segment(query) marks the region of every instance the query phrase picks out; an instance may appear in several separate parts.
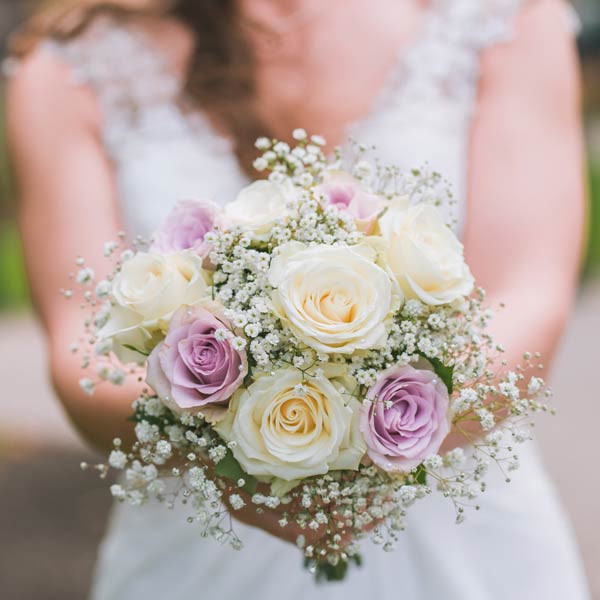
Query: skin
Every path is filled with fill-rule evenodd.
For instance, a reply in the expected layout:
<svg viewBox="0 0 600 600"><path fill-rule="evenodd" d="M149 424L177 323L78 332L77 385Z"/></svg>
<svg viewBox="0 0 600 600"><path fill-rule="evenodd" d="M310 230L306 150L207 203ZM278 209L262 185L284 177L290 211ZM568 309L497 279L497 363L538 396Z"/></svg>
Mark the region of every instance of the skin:
<svg viewBox="0 0 600 600"><path fill-rule="evenodd" d="M552 359L574 295L579 264L584 214L583 165L577 60L559 0L536 0L525 7L517 17L515 41L485 52L477 112L473 123L468 175L468 216L465 240L467 258L478 283L487 290L490 305L507 304L494 321L491 332L507 347L504 357L510 366L519 362L524 349L542 352L547 363ZM74 258L81 254L99 275L106 271L106 261L101 255L102 245L121 229L114 172L101 144L101 116L92 91L70 85L68 68L46 53L33 52L10 83L7 98L9 141L20 194L20 223L33 298L47 335L50 373L58 396L75 426L90 443L106 449L116 435L130 441L133 433L126 418L142 384L133 380L118 388L107 384L90 397L79 390L80 360L67 349L81 334L82 313L57 292L68 285L66 274L75 269ZM364 3L354 0L345 3L337 2L304 27L289 33L275 54L263 49L264 40L254 29L250 34L260 56L257 76L259 109L274 134L285 140L294 126L322 132L334 146L344 140L344 126L367 112L395 59L396 53L418 32L423 4L379 0L379 10L364 11ZM179 25L167 21L147 25L175 71L183 74L192 41L188 32ZM269 23L296 10L301 0L274 3L263 0L243 0L240 7L251 19ZM250 507L236 513L236 517L293 543L299 531L278 526L279 512L266 509L260 516ZM361 45L348 34L360 22ZM302 59L294 55L303 47ZM314 0L305 0L308 11Z"/></svg>

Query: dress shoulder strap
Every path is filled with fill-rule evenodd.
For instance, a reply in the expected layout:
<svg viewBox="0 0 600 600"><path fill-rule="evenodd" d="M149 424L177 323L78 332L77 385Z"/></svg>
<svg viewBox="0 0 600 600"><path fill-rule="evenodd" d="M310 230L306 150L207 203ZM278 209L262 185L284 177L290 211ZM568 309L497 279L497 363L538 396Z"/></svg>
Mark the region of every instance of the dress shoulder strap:
<svg viewBox="0 0 600 600"><path fill-rule="evenodd" d="M179 83L176 77L169 71L164 58L153 46L147 34L141 27L133 25L122 25L109 18L99 18L80 36L67 40L48 39L43 44L43 50L52 52L71 69L72 84L89 86L97 96L102 112L104 133L109 147L117 143L119 137L136 124L145 108L172 103L179 94Z"/></svg>
<svg viewBox="0 0 600 600"><path fill-rule="evenodd" d="M407 87L406 92L413 97L426 93L445 97L450 100L463 101L470 101L475 93L480 72L481 55L484 50L495 44L510 40L513 33L514 17L527 0L432 0L432 5L421 35L417 43L410 49L405 58L403 72L401 77Z"/></svg>

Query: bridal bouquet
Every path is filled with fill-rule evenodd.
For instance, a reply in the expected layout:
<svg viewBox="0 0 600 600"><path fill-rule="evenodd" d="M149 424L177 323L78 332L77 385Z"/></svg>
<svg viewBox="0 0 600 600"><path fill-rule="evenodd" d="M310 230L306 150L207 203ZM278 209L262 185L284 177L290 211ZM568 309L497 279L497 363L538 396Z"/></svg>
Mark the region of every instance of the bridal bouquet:
<svg viewBox="0 0 600 600"><path fill-rule="evenodd" d="M522 366L506 373L497 357L501 349L484 331L492 312L483 307L484 292L476 289L460 243L436 206L449 200L443 180L435 174L379 166L364 148L355 145L350 158L338 151L330 160L323 155L324 139L295 130L296 147L261 137L255 167L267 177L251 184L223 208L201 200L180 203L149 241L137 240L127 249L122 240L107 243L104 254L114 257L114 272L100 282L80 258L76 280L86 288L84 304L93 310L86 322L90 347L74 347L94 374L80 381L89 394L99 385L122 384L128 375L144 379L147 387L133 405L136 441L129 449L117 438L106 465L96 465L103 477L111 467L124 473L111 490L116 499L139 506L153 498L171 507L179 500L189 507L189 522L199 525L203 534L242 548L230 516L241 510L277 509L281 528L294 527L307 567L320 578L342 579L350 562L359 562L359 543L366 538L390 551L405 525L406 509L429 494L441 494L454 504L459 523L485 487L485 473L492 462L508 473L519 466L513 445L528 439L530 414L547 408L534 398L547 392L541 378L527 376L537 358L526 354Z"/></svg>

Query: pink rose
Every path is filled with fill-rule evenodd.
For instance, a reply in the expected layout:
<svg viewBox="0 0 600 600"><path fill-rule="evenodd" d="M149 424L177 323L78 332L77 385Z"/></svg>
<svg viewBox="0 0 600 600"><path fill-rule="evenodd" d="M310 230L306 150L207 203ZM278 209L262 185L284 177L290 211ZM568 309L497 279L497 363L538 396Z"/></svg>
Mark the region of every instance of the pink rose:
<svg viewBox="0 0 600 600"><path fill-rule="evenodd" d="M361 186L360 182L350 175L342 171L329 171L325 174L323 183L316 187L315 191L322 199L326 205L334 205L339 209L347 212L354 217L359 230L366 234L371 234L379 215L385 206L384 200L380 197L367 191Z"/></svg>
<svg viewBox="0 0 600 600"><path fill-rule="evenodd" d="M205 242L205 237L207 233L213 230L216 216L219 208L211 202L189 200L178 203L154 235L151 251L162 253L168 253L191 249L201 257L205 257L210 251L210 245Z"/></svg>
<svg viewBox="0 0 600 600"><path fill-rule="evenodd" d="M180 308L172 318L165 340L153 350L148 359L147 381L161 399L175 412L187 411L200 412L216 419L224 414L229 399L242 383L247 373L247 359L244 351L234 349L230 339L223 339L216 330L230 329L230 324L223 318L201 306Z"/></svg>
<svg viewBox="0 0 600 600"><path fill-rule="evenodd" d="M449 397L445 385L436 374L428 370L419 370L409 366L391 368L383 372L375 385L368 390L367 397L371 402L362 406L360 429L367 444L369 457L381 468L386 471L407 472L418 466L426 458L437 453L449 431L448 413Z"/></svg>

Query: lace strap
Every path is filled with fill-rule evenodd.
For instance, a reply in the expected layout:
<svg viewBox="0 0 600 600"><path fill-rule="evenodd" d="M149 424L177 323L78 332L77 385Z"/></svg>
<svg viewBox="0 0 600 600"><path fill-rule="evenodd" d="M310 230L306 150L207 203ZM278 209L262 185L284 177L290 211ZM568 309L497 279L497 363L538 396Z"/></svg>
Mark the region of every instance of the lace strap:
<svg viewBox="0 0 600 600"><path fill-rule="evenodd" d="M478 52L494 44L509 40L513 33L513 20L519 9L525 4L527 0L435 0L440 8L434 12L436 16L434 23L435 33L439 35L441 29L446 29L446 35L460 47L469 49Z"/></svg>
<svg viewBox="0 0 600 600"><path fill-rule="evenodd" d="M169 72L163 56L153 48L146 34L140 28L123 26L107 18L98 20L81 36L65 41L51 39L44 42L43 48L52 52L69 65L72 73L72 84L90 86L97 96L102 111L104 132L109 146L119 142L115 138L118 131L122 133L137 122L140 112L145 108L173 102L179 92L179 84L176 78Z"/></svg>
<svg viewBox="0 0 600 600"><path fill-rule="evenodd" d="M424 27L420 41L405 55L404 68L401 77L408 89L407 93L411 96L421 94L427 89L429 93L460 101L469 101L476 94L476 84L479 78L481 54L486 48L510 39L513 32L512 27L513 18L526 0L433 0L433 5Z"/></svg>

